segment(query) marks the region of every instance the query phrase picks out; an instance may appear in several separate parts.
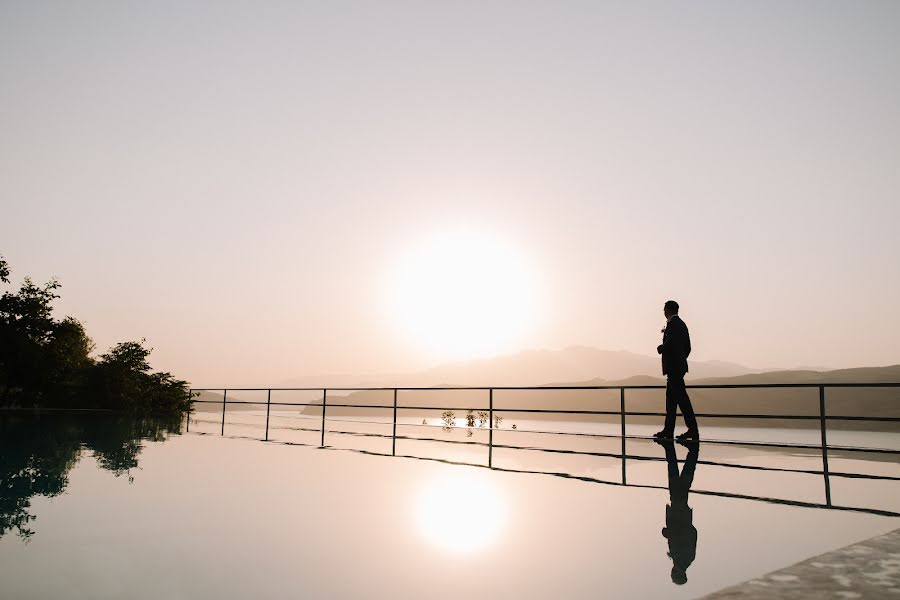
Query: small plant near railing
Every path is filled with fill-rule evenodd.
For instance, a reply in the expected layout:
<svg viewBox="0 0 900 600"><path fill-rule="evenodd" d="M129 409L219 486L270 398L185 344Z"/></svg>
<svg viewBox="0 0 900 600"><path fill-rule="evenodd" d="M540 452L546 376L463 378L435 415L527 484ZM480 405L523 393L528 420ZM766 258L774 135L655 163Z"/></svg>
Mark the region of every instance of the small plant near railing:
<svg viewBox="0 0 900 600"><path fill-rule="evenodd" d="M466 437L472 437L475 429L485 429L490 423L490 417L488 411L478 411L468 410L465 416ZM441 424L443 431L450 433L456 428L456 418L454 412L449 410L442 413ZM503 421L502 417L498 415L494 417L494 428L499 429ZM422 424L427 424L424 418Z"/></svg>
<svg viewBox="0 0 900 600"><path fill-rule="evenodd" d="M446 432L451 432L454 427L455 423L455 413L452 411L446 411L442 413L442 429Z"/></svg>
<svg viewBox="0 0 900 600"><path fill-rule="evenodd" d="M482 429L488 426L490 422L490 417L488 411L478 411L468 410L465 416L466 424L466 433L467 437L472 437L475 429ZM450 433L457 428L456 423L456 416L454 411L447 410L442 413L441 418L441 427L443 431ZM494 415L494 429L500 429L504 420L501 415ZM427 419L423 417L421 425L427 426ZM515 429L518 428L514 423L510 428Z"/></svg>

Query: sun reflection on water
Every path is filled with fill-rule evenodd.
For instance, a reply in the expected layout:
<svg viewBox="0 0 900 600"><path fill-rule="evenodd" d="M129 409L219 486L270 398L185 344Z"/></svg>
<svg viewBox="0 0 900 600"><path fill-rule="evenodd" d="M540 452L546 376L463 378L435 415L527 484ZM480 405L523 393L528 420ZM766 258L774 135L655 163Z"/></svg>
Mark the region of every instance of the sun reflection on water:
<svg viewBox="0 0 900 600"><path fill-rule="evenodd" d="M472 469L453 469L427 481L416 499L415 516L418 528L426 538L440 548L455 553L474 552L496 541L505 522L505 509L500 488L487 472L482 472Z"/></svg>

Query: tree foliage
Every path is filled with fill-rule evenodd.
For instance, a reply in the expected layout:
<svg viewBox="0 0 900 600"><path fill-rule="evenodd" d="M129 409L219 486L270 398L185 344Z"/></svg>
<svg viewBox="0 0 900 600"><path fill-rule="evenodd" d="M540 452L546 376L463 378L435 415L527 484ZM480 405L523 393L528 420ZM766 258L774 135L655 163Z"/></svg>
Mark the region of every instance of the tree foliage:
<svg viewBox="0 0 900 600"><path fill-rule="evenodd" d="M151 349L144 347L144 340L119 343L96 360L91 355L95 347L81 322L69 316L57 321L53 314L53 303L59 296L60 283L54 279L41 286L26 277L18 291L5 291L0 298L0 405L92 408L96 407L148 412L177 411L187 408L187 383L174 378L170 373L152 372L148 360ZM9 266L0 256L0 281L9 284Z"/></svg>
<svg viewBox="0 0 900 600"><path fill-rule="evenodd" d="M177 410L186 409L186 382L174 378L169 372L152 372L147 359L152 350L144 346L145 339L139 342L125 342L117 344L97 362L93 369L92 390L97 393L103 407L148 410L154 412Z"/></svg>

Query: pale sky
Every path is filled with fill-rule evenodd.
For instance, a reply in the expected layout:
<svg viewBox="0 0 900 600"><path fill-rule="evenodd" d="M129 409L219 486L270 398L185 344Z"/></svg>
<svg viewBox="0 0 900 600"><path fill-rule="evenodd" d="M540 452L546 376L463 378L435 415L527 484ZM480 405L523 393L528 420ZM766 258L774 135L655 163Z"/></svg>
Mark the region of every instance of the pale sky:
<svg viewBox="0 0 900 600"><path fill-rule="evenodd" d="M653 354L666 298L679 300L699 359L723 359L757 367L882 365L900 363L900 34L900 2L306 2L198 2L0 2L0 248L16 277L61 278L60 312L81 318L101 351L120 340L147 337L154 365L200 385L272 385L303 374L407 372L469 355L583 345ZM434 246L485 249L469 278ZM468 339L467 326L490 334L473 346L442 347L446 334ZM422 273L409 266L425 256L438 272ZM408 299L416 281L431 291ZM434 310L401 321L426 303Z"/></svg>

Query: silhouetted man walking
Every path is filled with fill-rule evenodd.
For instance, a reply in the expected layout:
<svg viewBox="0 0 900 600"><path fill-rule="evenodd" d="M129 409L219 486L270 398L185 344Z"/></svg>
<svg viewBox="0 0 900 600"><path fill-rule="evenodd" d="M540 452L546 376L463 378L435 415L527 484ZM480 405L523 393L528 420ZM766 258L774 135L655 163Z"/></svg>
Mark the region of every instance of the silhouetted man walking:
<svg viewBox="0 0 900 600"><path fill-rule="evenodd" d="M685 386L684 378L688 370L687 359L691 351L690 337L687 326L678 316L679 306L677 302L670 300L664 304L664 314L668 322L663 332L663 343L656 348L661 356L663 374L667 376L666 397L666 415L664 428L655 434L655 438L672 438L674 431L677 407L681 409L687 428L686 432L678 436L678 440L699 440L699 433L697 423Z"/></svg>

